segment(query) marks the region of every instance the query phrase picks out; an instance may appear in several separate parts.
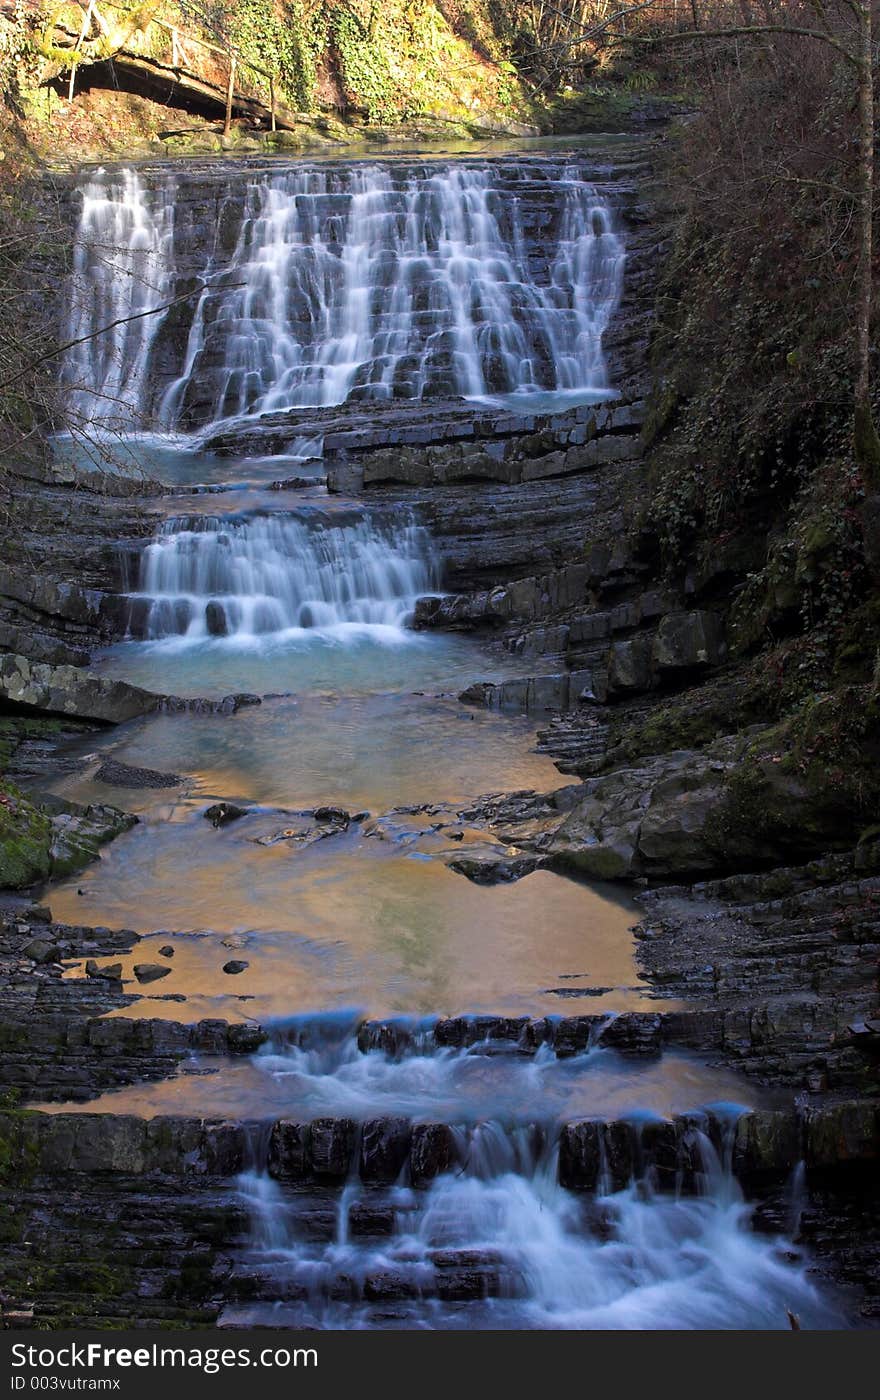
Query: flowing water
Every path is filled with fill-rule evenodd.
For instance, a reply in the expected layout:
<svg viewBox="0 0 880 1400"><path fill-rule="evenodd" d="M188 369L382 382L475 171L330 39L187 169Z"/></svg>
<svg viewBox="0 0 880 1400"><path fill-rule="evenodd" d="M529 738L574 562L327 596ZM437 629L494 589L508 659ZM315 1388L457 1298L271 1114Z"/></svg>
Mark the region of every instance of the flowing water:
<svg viewBox="0 0 880 1400"><path fill-rule="evenodd" d="M196 1114L256 1121L392 1115L453 1125L458 1165L417 1189L406 1167L380 1190L352 1177L334 1192L296 1193L269 1176L263 1129L239 1187L252 1215L251 1241L235 1266L253 1276L253 1303L227 1309L223 1321L359 1327L787 1327L786 1308L817 1327L836 1319L784 1242L757 1237L730 1171L729 1141L698 1134L700 1166L686 1195L659 1191L649 1171L617 1191L603 1178L589 1197L559 1184L559 1124L584 1117L646 1122L724 1100L723 1123L760 1098L750 1084L682 1052L634 1061L600 1042L617 1013L658 1009L637 968L631 929L638 911L623 893L538 871L513 884L476 885L451 865L461 850L498 850L493 838L470 827L467 806L485 793L559 788L560 774L534 748L533 720L463 707L455 696L475 678L503 680L521 663L488 643L408 630L418 596L443 589L443 555L416 517L329 499L321 486L322 432L305 420L329 406L464 398L547 406L612 397L601 340L620 298L626 248L613 211L591 181L588 158L495 158L97 171L81 185L70 338L139 315L71 351L63 372L75 406L115 448L176 488L154 537L128 563L128 638L95 660L106 673L177 696L216 698L241 691L264 697L235 714L164 713L80 742L60 793L84 801L116 801L141 819L88 869L50 892L55 918L134 929L144 937L122 961L126 989L143 995L119 1014L259 1021L271 1037L251 1059L193 1058L165 1081L107 1092L88 1110ZM545 1043L442 1044L438 1016L544 1017ZM278 411L289 415L291 436L278 457L215 456L205 445L220 421L249 424ZM176 776L170 787L107 787L99 771L107 757ZM589 1045L567 1058L553 1046L561 1016L595 1016ZM359 1030L366 1018L391 1018L407 1045L364 1045ZM160 959L169 944L168 976L140 990L132 966ZM218 800L243 806L240 819L215 827L204 814ZM354 819L323 826L314 809L342 806ZM264 488L295 468L301 479L282 494Z"/></svg>
<svg viewBox="0 0 880 1400"><path fill-rule="evenodd" d="M98 338L99 355L83 344L68 360L67 375L79 395L94 394L94 417L120 420L118 409L151 406L155 422L170 428L298 407L338 405L348 400L559 393L608 395L601 338L619 298L624 251L607 206L578 167L467 162L409 168L361 164L264 168L218 192L215 219L194 260L187 225L177 214L185 195L173 173L155 182L133 170L99 172L83 187L70 339L171 300L203 286L188 310L188 330L152 315ZM522 206L534 200L536 183L541 202L559 205L552 245L541 257L527 237ZM167 364L170 330L174 329L175 364Z"/></svg>

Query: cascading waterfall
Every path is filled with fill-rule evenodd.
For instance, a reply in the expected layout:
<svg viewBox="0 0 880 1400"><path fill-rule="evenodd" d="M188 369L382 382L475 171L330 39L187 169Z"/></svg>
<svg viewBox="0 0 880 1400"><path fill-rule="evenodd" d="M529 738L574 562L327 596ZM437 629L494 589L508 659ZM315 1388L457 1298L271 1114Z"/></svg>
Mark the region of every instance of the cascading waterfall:
<svg viewBox="0 0 880 1400"><path fill-rule="evenodd" d="M65 373L84 411L91 402L93 417L116 405L170 429L291 408L337 405L349 400L609 392L601 339L620 296L625 251L604 200L574 166L529 166L525 185L508 165L463 162L414 170L370 165L259 172L225 193L218 219L238 225L233 247L209 238L201 250L174 227L175 176L146 185L135 172L101 173L84 187L71 332L82 334L167 300L169 290L191 289L194 273L207 283L191 311L137 320L70 353ZM524 210L537 185L543 222L538 234ZM162 341L162 375L152 372L155 342ZM180 339L179 317L191 315L185 342Z"/></svg>
<svg viewBox="0 0 880 1400"><path fill-rule="evenodd" d="M81 189L82 205L75 245L67 339L78 342L65 354L62 379L70 388L72 409L85 425L92 423L104 428L130 428L139 415L147 387L150 349L161 321L161 313L144 315L167 304L173 279L174 206L172 185L148 192L136 171L128 169L112 176L101 169Z"/></svg>
<svg viewBox="0 0 880 1400"><path fill-rule="evenodd" d="M656 1191L649 1170L620 1191L600 1183L596 1197L585 1197L558 1184L558 1144L551 1127L486 1121L458 1130L459 1164L423 1189L414 1189L405 1173L379 1196L352 1178L339 1194L335 1222L323 1239L310 1198L292 1194L256 1167L242 1175L239 1182L252 1219L248 1262L259 1282L258 1302L243 1308L237 1322L326 1327L457 1327L466 1303L468 1327L512 1329L787 1328L791 1312L806 1326L836 1326L840 1320L779 1243L749 1231L750 1211L726 1163L703 1133L695 1132L700 1165L690 1197Z"/></svg>
<svg viewBox="0 0 880 1400"><path fill-rule="evenodd" d="M342 632L365 627L400 629L418 597L437 585L437 568L425 530L410 521L385 529L365 518L351 525L308 525L293 516L279 514L246 516L229 520L208 516L168 520L140 557L138 589L130 596L131 632L150 639L181 635L198 642L212 635L244 639L307 629Z"/></svg>

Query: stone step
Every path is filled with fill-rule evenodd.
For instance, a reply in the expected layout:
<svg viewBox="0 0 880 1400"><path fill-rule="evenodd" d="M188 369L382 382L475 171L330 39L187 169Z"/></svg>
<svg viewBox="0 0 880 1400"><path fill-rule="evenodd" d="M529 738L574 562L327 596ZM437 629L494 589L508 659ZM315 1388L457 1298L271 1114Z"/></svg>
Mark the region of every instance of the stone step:
<svg viewBox="0 0 880 1400"><path fill-rule="evenodd" d="M375 1187L406 1180L419 1190L448 1170L467 1170L471 1140L470 1130L454 1124L385 1116L358 1123L349 1118L282 1119L264 1123L104 1114L52 1114L30 1111L0 1114L0 1140L9 1188L17 1180L47 1184L65 1179L68 1191L92 1176L125 1192L135 1191L137 1181L185 1180L188 1187L217 1189L218 1183L264 1163L273 1178L289 1187L338 1188L355 1178ZM619 1189L655 1168L673 1186L693 1175L698 1132L730 1155L734 1172L744 1182L785 1178L801 1160L809 1172L841 1172L876 1164L880 1143L880 1102L852 1100L805 1109L756 1110L737 1118L710 1110L666 1120L579 1120L560 1127L559 1175L562 1184L589 1192L609 1183ZM546 1151L557 1127L539 1122L531 1125L534 1152Z"/></svg>

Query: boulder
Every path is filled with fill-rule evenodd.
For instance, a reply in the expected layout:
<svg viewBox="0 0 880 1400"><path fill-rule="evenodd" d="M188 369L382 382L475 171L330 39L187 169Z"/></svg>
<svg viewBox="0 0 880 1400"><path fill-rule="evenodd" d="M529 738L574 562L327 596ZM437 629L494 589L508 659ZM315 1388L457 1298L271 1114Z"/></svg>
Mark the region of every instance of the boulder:
<svg viewBox="0 0 880 1400"><path fill-rule="evenodd" d="M250 964L244 960L232 959L223 964L222 970L225 974L232 975L237 975L244 972Z"/></svg>
<svg viewBox="0 0 880 1400"><path fill-rule="evenodd" d="M309 1167L310 1132L307 1124L281 1119L273 1124L269 1142L268 1157L268 1171L275 1179L298 1181L302 1180L308 1175Z"/></svg>
<svg viewBox="0 0 880 1400"><path fill-rule="evenodd" d="M653 687L654 679L652 668L652 643L647 637L636 636L630 639L614 642L609 650L607 660L607 684L609 694L615 696L648 691Z"/></svg>
<svg viewBox="0 0 880 1400"><path fill-rule="evenodd" d="M426 1185L442 1174L450 1170L458 1159L453 1131L448 1125L439 1123L426 1123L413 1126L410 1153L410 1172L413 1185L417 1187Z"/></svg>
<svg viewBox="0 0 880 1400"><path fill-rule="evenodd" d="M157 708L159 697L148 691L108 677L93 675L77 667L68 665L56 666L32 662L20 655L5 653L0 655L0 698L13 704L46 712L116 724L150 713Z"/></svg>
<svg viewBox="0 0 880 1400"><path fill-rule="evenodd" d="M717 615L707 611L669 613L662 617L652 645L651 658L658 671L669 672L695 670L718 664L725 652L721 625Z"/></svg>
<svg viewBox="0 0 880 1400"><path fill-rule="evenodd" d="M310 1124L310 1156L312 1171L316 1177L337 1181L345 1179L350 1169L356 1130L354 1122L349 1119L318 1118Z"/></svg>
<svg viewBox="0 0 880 1400"><path fill-rule="evenodd" d="M57 962L60 956L60 950L57 944L48 939L36 938L22 949L22 956L38 964L49 964Z"/></svg>
<svg viewBox="0 0 880 1400"><path fill-rule="evenodd" d="M203 814L205 819L210 821L215 829L239 819L247 814L247 809L228 802L219 802L209 807Z"/></svg>
<svg viewBox="0 0 880 1400"><path fill-rule="evenodd" d="M166 966L155 963L140 963L134 965L133 971L138 983L149 983L168 976L172 969Z"/></svg>
<svg viewBox="0 0 880 1400"><path fill-rule="evenodd" d="M75 873L83 869L97 857L101 847L137 824L138 818L106 804L94 804L85 807L51 798L47 801L64 808L51 817L51 839L49 851L52 877L58 878Z"/></svg>
<svg viewBox="0 0 880 1400"><path fill-rule="evenodd" d="M361 1179L367 1181L390 1184L397 1180L409 1156L411 1141L411 1127L408 1119L401 1117L384 1117L367 1121L363 1125L361 1141L360 1166Z"/></svg>

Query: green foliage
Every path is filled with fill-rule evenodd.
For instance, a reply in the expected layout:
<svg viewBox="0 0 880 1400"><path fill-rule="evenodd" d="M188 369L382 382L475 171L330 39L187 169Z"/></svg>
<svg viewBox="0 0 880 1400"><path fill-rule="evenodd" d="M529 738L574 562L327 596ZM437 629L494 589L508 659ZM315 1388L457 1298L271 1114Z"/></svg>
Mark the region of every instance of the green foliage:
<svg viewBox="0 0 880 1400"><path fill-rule="evenodd" d="M657 382L643 440L650 451L650 495L639 525L672 579L719 577L719 558L739 558L742 566L729 621L734 652L760 654L752 674L755 690L771 713L780 713L840 679L868 681L877 653L877 628L867 646L851 635L850 620L873 594L865 547L866 476L853 445L853 319L849 297L857 256L845 167L839 155L853 140L852 83L832 56L780 44L770 65L764 52L748 49L731 81L706 85L703 115L674 134L666 171L670 248L661 282L653 354ZM818 65L810 83L794 80L807 58Z"/></svg>
<svg viewBox="0 0 880 1400"><path fill-rule="evenodd" d="M278 77L281 98L298 110L311 111L315 101L316 65L328 38L322 6L309 8L305 0L285 0L276 8L267 0L236 0L226 11L224 26L233 45L244 56Z"/></svg>

